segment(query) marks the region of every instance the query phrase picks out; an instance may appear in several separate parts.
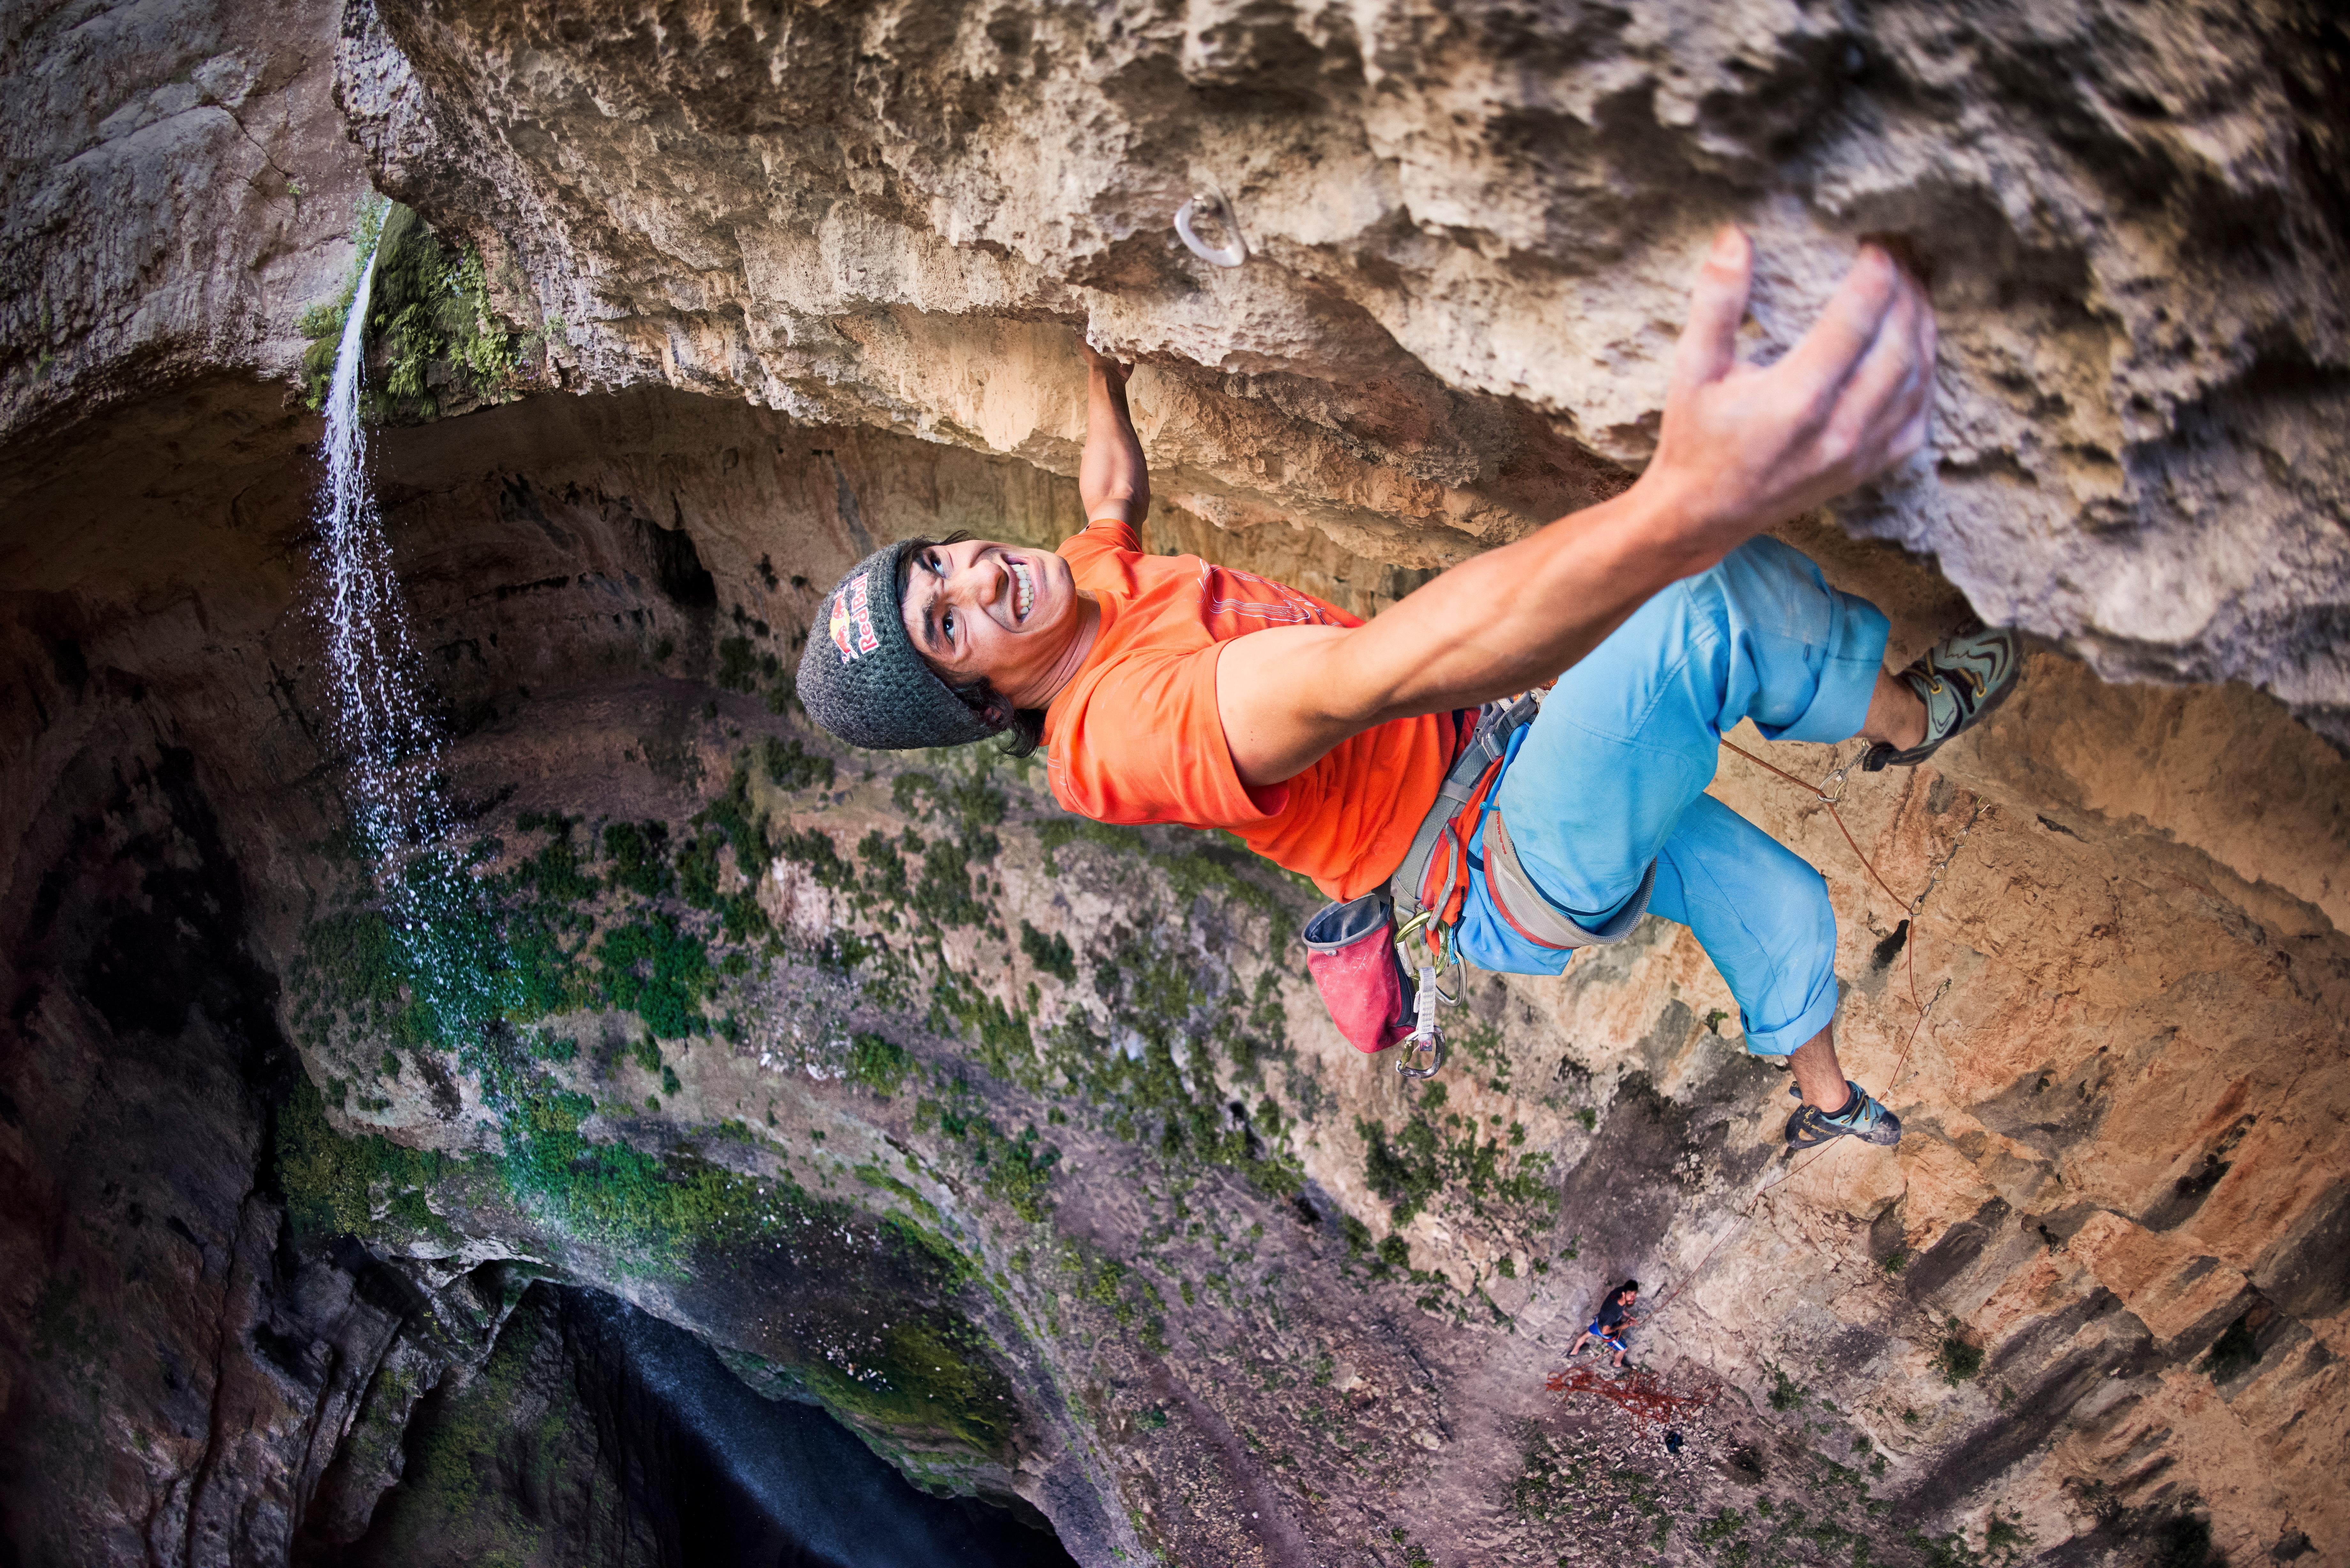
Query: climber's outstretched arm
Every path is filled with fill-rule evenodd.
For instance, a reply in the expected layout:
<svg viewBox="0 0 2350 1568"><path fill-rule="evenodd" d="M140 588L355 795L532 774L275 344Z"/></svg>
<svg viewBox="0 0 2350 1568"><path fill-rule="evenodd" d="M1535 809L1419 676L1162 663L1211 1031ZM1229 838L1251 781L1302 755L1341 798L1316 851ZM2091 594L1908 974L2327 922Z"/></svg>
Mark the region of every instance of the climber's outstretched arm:
<svg viewBox="0 0 2350 1568"><path fill-rule="evenodd" d="M1631 490L1452 568L1360 628L1276 628L1225 642L1219 656L1218 701L1227 741L1243 781L1263 786L1292 778L1348 736L1387 720L1475 704L1548 681L1590 651L1648 597L1673 581L1710 566L1745 539L1848 490L1916 452L1924 442L1932 392L1935 325L1924 291L1881 250L1866 248L1809 334L1769 369L1738 364L1734 344L1751 286L1752 246L1736 229L1724 229L1702 271L1676 353L1656 456Z"/></svg>
<svg viewBox="0 0 2350 1568"><path fill-rule="evenodd" d="M1079 485L1087 524L1103 517L1118 517L1139 532L1149 507L1149 476L1143 452L1131 422L1125 389L1129 369L1099 354L1088 343L1080 345L1088 368L1087 432L1080 461Z"/></svg>

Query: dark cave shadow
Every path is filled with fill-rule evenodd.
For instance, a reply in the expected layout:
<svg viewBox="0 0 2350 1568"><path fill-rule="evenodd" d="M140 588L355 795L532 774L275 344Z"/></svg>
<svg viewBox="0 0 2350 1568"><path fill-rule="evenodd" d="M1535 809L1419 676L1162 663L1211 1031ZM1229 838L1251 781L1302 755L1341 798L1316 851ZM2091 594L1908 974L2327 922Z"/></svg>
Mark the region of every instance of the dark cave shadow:
<svg viewBox="0 0 2350 1568"><path fill-rule="evenodd" d="M660 1430L675 1509L678 1542L685 1563L757 1563L830 1568L926 1568L937 1564L1046 1568L1074 1562L1037 1514L1034 1525L1006 1509L966 1497L941 1498L919 1489L820 1407L770 1400L743 1385L701 1339L612 1297L586 1290L561 1290L566 1340L606 1352L579 1362L609 1367L619 1383L620 1432Z"/></svg>
<svg viewBox="0 0 2350 1568"><path fill-rule="evenodd" d="M399 1438L400 1479L376 1501L362 1537L341 1545L307 1542L293 1556L315 1568L455 1568L454 1564L555 1563L606 1568L1076 1568L1045 1515L1022 1501L935 1495L915 1485L820 1407L768 1399L742 1382L702 1340L599 1290L535 1282L504 1317L488 1360L472 1377L442 1384L416 1403Z"/></svg>

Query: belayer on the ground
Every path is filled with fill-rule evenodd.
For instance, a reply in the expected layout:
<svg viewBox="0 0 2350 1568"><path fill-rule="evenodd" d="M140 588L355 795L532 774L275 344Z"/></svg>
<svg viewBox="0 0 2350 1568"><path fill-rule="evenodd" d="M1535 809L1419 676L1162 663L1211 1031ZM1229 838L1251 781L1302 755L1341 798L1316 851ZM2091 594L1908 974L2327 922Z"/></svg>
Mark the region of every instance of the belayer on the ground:
<svg viewBox="0 0 2350 1568"><path fill-rule="evenodd" d="M1317 974L1348 1037L1371 1051L1405 1037L1410 989L1392 958L1389 903L1432 958L1510 972L1559 973L1579 947L1622 939L1646 912L1690 926L1738 1002L1748 1050L1791 1058L1799 1104L1785 1130L1794 1147L1848 1135L1890 1146L1899 1123L1844 1075L1834 1044L1835 920L1814 868L1706 793L1723 732L1748 718L1770 739L1870 742L1865 767L1917 763L2008 694L2020 665L2012 634L1982 630L1945 640L1902 671L1883 669L1889 622L1874 605L1829 587L1812 561L1758 533L1843 493L1921 448L1932 402L1935 326L1923 289L1882 249L1866 248L1806 337L1767 369L1736 360L1753 261L1744 235L1723 229L1704 265L1677 350L1654 459L1628 491L1455 566L1367 623L1285 585L1191 557L1141 553L1149 481L1118 368L1089 349L1089 426L1078 479L1089 524L1055 551L972 539L900 541L858 562L825 599L799 670L806 711L831 732L860 747L931 747L1007 734L1017 750L1046 745L1051 790L1066 808L1103 822L1220 827L1340 899L1308 929ZM1507 701L1556 680L1542 701Z"/></svg>
<svg viewBox="0 0 2350 1568"><path fill-rule="evenodd" d="M1593 1320L1567 1353L1569 1358L1580 1354L1586 1344L1596 1338L1606 1351L1614 1353L1614 1365L1619 1368L1625 1366L1629 1352L1625 1337L1640 1320L1629 1314L1631 1307L1637 1303L1639 1288L1638 1281L1627 1280L1608 1293Z"/></svg>

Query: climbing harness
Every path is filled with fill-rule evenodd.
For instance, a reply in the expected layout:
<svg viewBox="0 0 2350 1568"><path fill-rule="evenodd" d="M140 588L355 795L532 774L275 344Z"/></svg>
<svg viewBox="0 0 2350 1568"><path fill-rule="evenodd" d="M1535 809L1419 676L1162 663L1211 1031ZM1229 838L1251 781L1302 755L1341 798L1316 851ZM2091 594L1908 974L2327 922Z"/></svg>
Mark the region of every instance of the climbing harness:
<svg viewBox="0 0 2350 1568"><path fill-rule="evenodd" d="M1251 253L1232 204L1211 181L1178 208L1173 222L1177 234L1188 249L1202 260L1219 267L1236 268L1247 262ZM1229 242L1222 247L1210 246L1198 234L1194 226L1195 215L1213 218L1223 229Z"/></svg>
<svg viewBox="0 0 2350 1568"><path fill-rule="evenodd" d="M1428 1079L1440 1071L1448 1053L1436 1009L1460 1001L1460 961L1451 938L1468 884L1467 846L1475 834L1479 812L1499 773L1513 733L1533 718L1539 703L1531 692L1511 702L1488 704L1474 716L1459 711L1453 722L1469 732L1390 884L1398 895L1393 904L1384 889L1324 907L1304 928L1309 970L1340 1033L1367 1054L1401 1044L1397 1071L1407 1078ZM1453 991L1446 993L1438 981L1448 966L1457 974Z"/></svg>
<svg viewBox="0 0 2350 1568"><path fill-rule="evenodd" d="M1392 879L1393 903L1383 891L1325 907L1303 932L1311 972L1341 1033L1366 1054L1402 1044L1398 1073L1419 1080L1435 1075L1448 1054L1436 1008L1461 1001L1462 965L1454 939L1475 866L1471 848L1481 834L1487 894L1503 919L1532 944L1558 951L1625 940L1646 912L1656 877L1653 862L1631 897L1602 924L1587 928L1542 893L1518 857L1500 812L1488 804L1514 735L1537 715L1541 694L1531 692L1454 718L1469 732ZM1439 981L1448 968L1455 977L1449 992Z"/></svg>

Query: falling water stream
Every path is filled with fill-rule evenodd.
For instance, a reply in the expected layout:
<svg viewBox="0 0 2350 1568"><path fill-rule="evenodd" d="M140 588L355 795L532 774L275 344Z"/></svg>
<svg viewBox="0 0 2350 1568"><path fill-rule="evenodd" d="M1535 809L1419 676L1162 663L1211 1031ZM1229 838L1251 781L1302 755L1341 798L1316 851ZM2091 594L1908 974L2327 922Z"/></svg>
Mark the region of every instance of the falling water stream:
<svg viewBox="0 0 2350 1568"><path fill-rule="evenodd" d="M498 1013L501 961L494 922L466 871L442 769L441 742L373 490L360 406L364 336L378 258L371 253L355 287L326 400L325 473L316 516L322 581L315 611L322 624L333 735L346 763L346 796L360 853L374 870L386 917L406 964L411 992L442 1041L479 1038L478 1020ZM636 1366L656 1422L678 1422L702 1449L723 1504L695 1528L787 1551L795 1562L820 1542L822 1560L874 1568L910 1563L1069 1563L1058 1542L988 1507L921 1494L825 1414L772 1405L737 1382L708 1350L678 1329L630 1317L624 1364Z"/></svg>
<svg viewBox="0 0 2350 1568"><path fill-rule="evenodd" d="M317 611L323 624L334 735L346 763L347 800L362 854L379 869L388 918L420 985L418 1000L438 1014L451 1012L469 978L451 972L452 956L435 920L462 886L451 843L454 821L438 774L440 733L424 702L410 623L374 495L360 403L365 330L378 257L371 253L357 284L341 337L326 403L325 475L316 517L323 586Z"/></svg>

